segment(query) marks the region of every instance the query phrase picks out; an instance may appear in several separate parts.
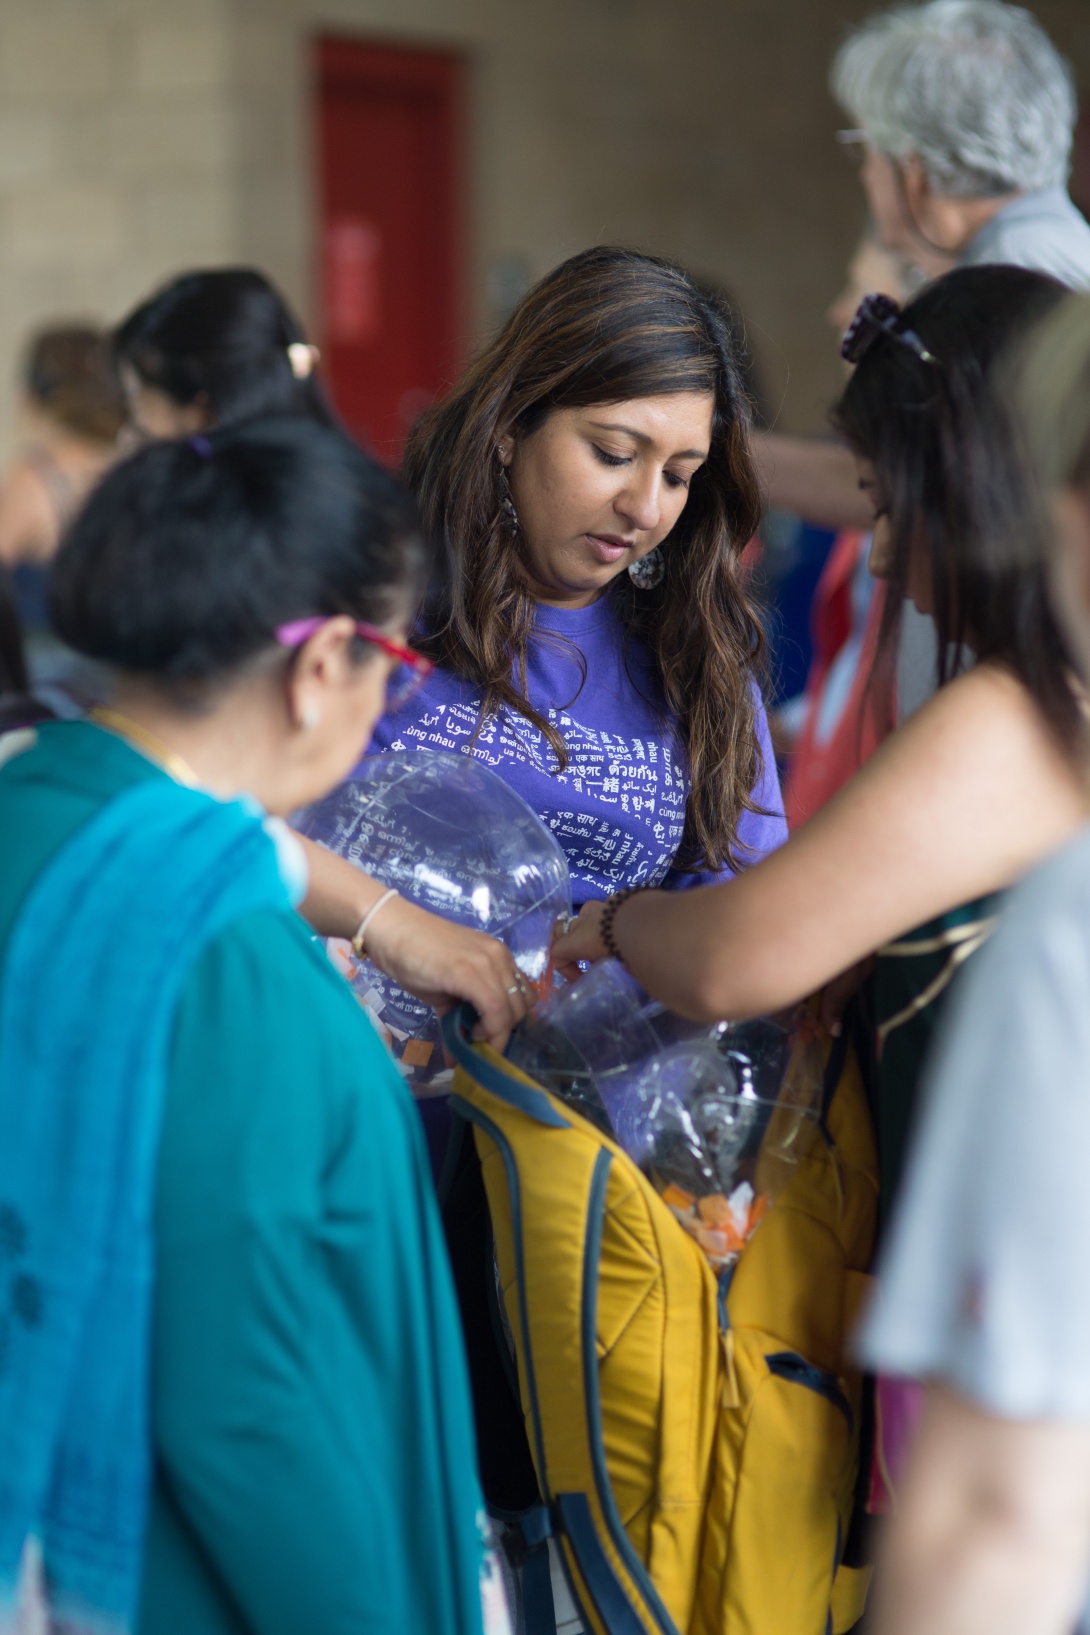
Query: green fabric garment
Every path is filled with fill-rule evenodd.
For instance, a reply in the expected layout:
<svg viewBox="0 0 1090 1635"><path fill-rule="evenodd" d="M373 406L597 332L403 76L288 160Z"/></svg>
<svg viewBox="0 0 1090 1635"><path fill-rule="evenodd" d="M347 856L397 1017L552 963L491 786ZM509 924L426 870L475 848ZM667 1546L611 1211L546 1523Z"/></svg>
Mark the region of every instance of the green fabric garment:
<svg viewBox="0 0 1090 1635"><path fill-rule="evenodd" d="M990 933L1004 894L995 894L961 906L930 921L878 951L874 977L875 1012L879 1042L876 1077L876 1128L880 1167L880 1216L882 1225L891 1217L916 1119L919 1088L931 1044L952 987L956 985L961 970Z"/></svg>
<svg viewBox="0 0 1090 1635"><path fill-rule="evenodd" d="M140 1635L480 1635L478 1485L461 1335L419 1123L404 1086L379 1040L296 916L265 911L248 916L210 946L188 978L177 1021L158 1170L152 1424L156 1471L144 1566ZM27 888L54 851L114 793L162 771L120 740L84 722L42 727L38 745L0 768L0 954ZM57 949L56 981L79 949Z"/></svg>

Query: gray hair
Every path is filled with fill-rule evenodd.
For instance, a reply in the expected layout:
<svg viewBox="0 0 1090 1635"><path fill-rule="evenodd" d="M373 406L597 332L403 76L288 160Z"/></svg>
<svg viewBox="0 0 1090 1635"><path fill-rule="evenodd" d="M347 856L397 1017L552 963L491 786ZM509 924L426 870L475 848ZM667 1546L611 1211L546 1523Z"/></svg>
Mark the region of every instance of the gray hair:
<svg viewBox="0 0 1090 1635"><path fill-rule="evenodd" d="M1077 108L1073 74L1036 19L1027 10L995 0L932 0L926 4L900 7L870 19L846 39L834 60L831 81L834 96L876 149L894 159L918 156L936 193L950 197L985 197L1066 184Z"/></svg>

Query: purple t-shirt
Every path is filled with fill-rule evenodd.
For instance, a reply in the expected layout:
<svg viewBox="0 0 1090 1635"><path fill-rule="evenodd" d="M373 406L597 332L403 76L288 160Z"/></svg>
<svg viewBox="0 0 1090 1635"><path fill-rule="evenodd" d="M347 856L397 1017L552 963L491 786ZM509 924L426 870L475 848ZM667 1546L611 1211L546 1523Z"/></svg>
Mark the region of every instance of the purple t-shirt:
<svg viewBox="0 0 1090 1635"><path fill-rule="evenodd" d="M571 610L539 605L527 663L527 692L532 705L559 730L568 748L569 761L562 773L544 736L523 716L506 708L488 719L471 745L481 709L481 688L438 668L408 705L381 720L368 753L421 748L473 754L520 794L554 834L569 861L575 905L634 885L690 886L730 875L694 875L671 869L683 834L689 781L684 752L661 710L661 688L650 653L630 639L626 654L624 630L607 595L585 609ZM758 696L758 732L764 766L756 788L756 804L769 815L745 812L739 827L740 855L754 862L783 843L787 836L781 793L763 705ZM587 664L584 681L579 654Z"/></svg>

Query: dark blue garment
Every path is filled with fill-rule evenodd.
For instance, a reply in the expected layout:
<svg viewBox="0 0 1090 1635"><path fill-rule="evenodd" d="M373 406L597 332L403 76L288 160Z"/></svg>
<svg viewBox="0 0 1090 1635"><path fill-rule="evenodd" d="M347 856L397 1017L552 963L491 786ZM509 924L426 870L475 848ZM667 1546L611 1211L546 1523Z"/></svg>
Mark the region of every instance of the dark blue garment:
<svg viewBox="0 0 1090 1635"><path fill-rule="evenodd" d="M764 620L769 646L769 673L772 679L771 699L774 706L796 697L804 691L813 655L811 611L818 582L836 536L833 531L800 521L792 543L785 572L775 582L766 584L765 596L770 608Z"/></svg>
<svg viewBox="0 0 1090 1635"><path fill-rule="evenodd" d="M50 626L48 607L48 569L38 565L22 563L11 569L11 578L21 626L27 632L48 630Z"/></svg>

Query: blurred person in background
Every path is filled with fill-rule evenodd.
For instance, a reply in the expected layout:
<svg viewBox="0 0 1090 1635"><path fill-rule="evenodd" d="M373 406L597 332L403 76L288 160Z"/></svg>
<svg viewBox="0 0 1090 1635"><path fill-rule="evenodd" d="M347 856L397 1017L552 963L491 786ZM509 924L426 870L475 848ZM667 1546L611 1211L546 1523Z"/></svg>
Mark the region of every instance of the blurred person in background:
<svg viewBox="0 0 1090 1635"><path fill-rule="evenodd" d="M774 724L778 750L789 757L783 797L788 824L793 829L825 803L870 756L880 739L879 720L869 685L884 605L880 585L869 569L870 531L846 528L838 532L819 579L812 604L813 657L803 693L778 709ZM827 319L841 342L866 294L883 293L901 302L921 282L902 258L882 246L872 225L863 235L849 264L846 285L828 309Z"/></svg>
<svg viewBox="0 0 1090 1635"><path fill-rule="evenodd" d="M1090 1563L1090 1198L1085 1167L1090 1143L1090 832L1084 821L1070 844L1021 884L952 1010L929 1076L925 1114L881 1267L883 1296L863 1330L861 1352L871 1366L928 1380L920 1429L878 1569L874 1635L1070 1635L1085 1604ZM1052 502L1051 585L1055 608L1083 678L1090 676L1090 299L1076 297L1046 324L1028 360L1020 393L1036 464Z"/></svg>
<svg viewBox="0 0 1090 1635"><path fill-rule="evenodd" d="M54 556L62 534L91 488L118 455L118 440L127 415L103 331L88 325L63 325L44 329L31 340L24 363L17 435L20 450L0 481L0 562L13 571L23 624L33 630L46 627L45 568Z"/></svg>
<svg viewBox="0 0 1090 1635"><path fill-rule="evenodd" d="M861 178L881 241L932 277L958 265L1006 263L1040 270L1073 288L1090 288L1090 228L1066 194L1077 108L1072 72L1030 12L998 0L933 0L879 14L851 34L838 53L832 69L832 91L857 128L845 133L864 154ZM763 481L772 504L834 527L867 527L870 514L847 449L818 440L759 433L753 440Z"/></svg>
<svg viewBox="0 0 1090 1635"><path fill-rule="evenodd" d="M338 426L319 374L320 356L282 295L262 273L250 268L217 268L177 276L128 315L113 333L113 351L135 429L148 439L199 438L260 416L301 417L325 428ZM382 883L310 841L301 840L308 859L309 887L302 911L320 934L352 940L367 922L366 953L384 972L417 997L441 1008L451 999L467 999L481 1015L479 1032L501 1047L532 997L506 948L495 939L436 918L400 897L390 897Z"/></svg>
<svg viewBox="0 0 1090 1635"><path fill-rule="evenodd" d="M834 95L856 127L840 135L863 154L861 180L880 239L932 277L956 265L1013 264L1045 272L1072 288L1090 288L1090 228L1066 194L1077 112L1073 73L1029 11L999 0L930 0L880 14L850 34L834 60L831 82ZM758 433L754 451L770 503L829 526L866 528L867 510L849 451L835 442ZM902 621L897 682L898 712L902 720L933 693L939 672L934 622L910 608Z"/></svg>
<svg viewBox="0 0 1090 1635"><path fill-rule="evenodd" d="M956 265L1015 264L1041 271L1072 287L1090 287L1090 227L1066 193L1077 107L1074 76L1030 11L996 0L932 0L928 5L903 7L869 20L847 40L833 63L833 93L858 128L840 135L858 140L864 155L861 178L882 243L915 263L928 276L939 276Z"/></svg>
<svg viewBox="0 0 1090 1635"><path fill-rule="evenodd" d="M453 1290L419 1128L392 1058L293 910L306 884L303 857L281 820L343 779L373 730L417 603L425 559L415 509L399 485L338 432L293 416L144 449L104 478L68 534L51 575L51 612L64 639L112 668L111 702L86 721L43 723L33 745L0 766L0 1246L5 1294L0 1409L0 1622L7 1629L26 1540L36 1541L50 1628L141 1631L141 1635L407 1635L482 1635L482 1585L490 1596L467 1381ZM58 968L63 946L80 956Z"/></svg>
<svg viewBox="0 0 1090 1635"><path fill-rule="evenodd" d="M274 414L303 415L330 426L338 424L317 370L320 353L306 338L302 326L278 290L263 274L251 268L219 268L187 273L173 279L130 313L114 330L113 350L133 425L142 436L157 438L181 437L256 416Z"/></svg>

